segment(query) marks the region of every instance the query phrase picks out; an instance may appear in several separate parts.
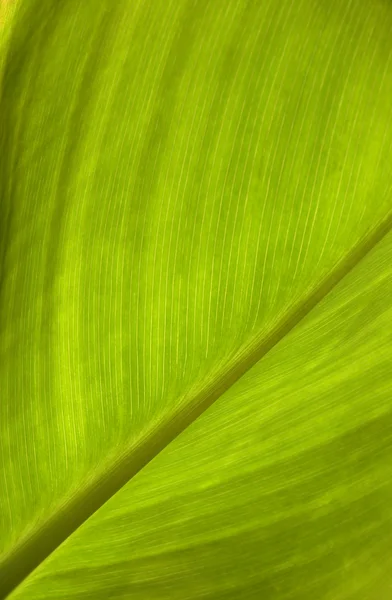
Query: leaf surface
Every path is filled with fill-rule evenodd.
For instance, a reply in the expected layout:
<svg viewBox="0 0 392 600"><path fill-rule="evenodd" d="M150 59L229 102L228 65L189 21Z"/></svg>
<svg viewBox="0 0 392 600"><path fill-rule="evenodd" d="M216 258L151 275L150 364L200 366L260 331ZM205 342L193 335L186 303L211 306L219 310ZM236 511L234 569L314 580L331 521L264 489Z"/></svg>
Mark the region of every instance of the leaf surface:
<svg viewBox="0 0 392 600"><path fill-rule="evenodd" d="M390 549L392 534L392 406L391 401L392 307L384 302L392 296L392 237L391 233L379 246L324 299L305 319L211 407L108 502L56 551L11 598L133 598L138 599L229 598L352 599L389 598L392 587L392 559Z"/></svg>
<svg viewBox="0 0 392 600"><path fill-rule="evenodd" d="M0 299L0 484L1 544L0 589L24 597L98 597L183 598L189 596L299 598L306 584L320 599L336 592L343 598L360 598L373 579L387 582L381 554L390 541L390 380L390 264L392 124L392 54L389 42L392 12L386 1L279 2L160 1L120 2L26 0L19 6L5 56L0 105L1 132ZM295 529L298 541L291 564L280 542L287 518L287 536ZM364 512L358 545L369 539L369 562L357 544L354 532ZM166 517L161 502L177 506L181 516L172 523L173 509ZM269 482L269 470L283 461L282 473ZM286 487L292 513L279 503ZM218 503L216 482L225 480ZM366 501L371 485L375 489L366 513ZM315 512L313 525L301 525ZM251 540L241 545L248 526ZM344 514L353 506L346 528ZM183 563L175 546L185 551Z"/></svg>

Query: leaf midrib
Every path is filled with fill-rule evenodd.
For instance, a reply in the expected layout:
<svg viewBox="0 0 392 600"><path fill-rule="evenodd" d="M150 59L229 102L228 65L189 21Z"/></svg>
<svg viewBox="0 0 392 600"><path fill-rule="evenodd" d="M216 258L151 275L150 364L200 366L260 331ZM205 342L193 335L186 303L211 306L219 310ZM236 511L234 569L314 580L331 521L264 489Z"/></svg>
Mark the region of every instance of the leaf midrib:
<svg viewBox="0 0 392 600"><path fill-rule="evenodd" d="M153 428L138 443L131 446L103 473L91 481L32 534L16 546L0 564L0 600L4 599L74 532L157 455L201 415L310 313L313 308L330 293L332 289L366 257L373 249L392 229L392 212L353 248L321 282L293 307L267 335L256 336L248 345L242 347L217 377L191 398L187 404L182 406L164 422Z"/></svg>

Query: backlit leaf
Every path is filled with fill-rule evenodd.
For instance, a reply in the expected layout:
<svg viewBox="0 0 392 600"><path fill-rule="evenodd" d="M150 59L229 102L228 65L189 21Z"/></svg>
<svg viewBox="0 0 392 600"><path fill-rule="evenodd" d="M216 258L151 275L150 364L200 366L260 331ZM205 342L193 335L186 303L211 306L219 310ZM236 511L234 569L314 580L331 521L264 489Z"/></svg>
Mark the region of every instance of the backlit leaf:
<svg viewBox="0 0 392 600"><path fill-rule="evenodd" d="M264 0L156 0L86 1L21 0L1 46L0 149L0 597L27 599L131 598L148 599L388 600L392 593L392 236L392 6L384 0Z"/></svg>

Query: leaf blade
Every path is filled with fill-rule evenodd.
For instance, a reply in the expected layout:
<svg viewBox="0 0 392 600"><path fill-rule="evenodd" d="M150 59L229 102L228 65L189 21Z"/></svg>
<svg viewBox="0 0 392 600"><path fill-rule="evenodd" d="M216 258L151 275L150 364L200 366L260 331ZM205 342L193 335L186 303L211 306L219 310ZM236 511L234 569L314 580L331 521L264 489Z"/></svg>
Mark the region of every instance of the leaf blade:
<svg viewBox="0 0 392 600"><path fill-rule="evenodd" d="M390 333L392 280L392 237L391 233L276 346L113 497L38 568L10 598L40 600L46 597L70 598L111 597L159 600L187 598L259 598L265 596L280 599L370 600L376 596L387 599L392 580L389 548L392 535L392 480L390 475L392 407L390 399L392 337Z"/></svg>
<svg viewBox="0 0 392 600"><path fill-rule="evenodd" d="M1 101L11 125L2 141L2 172L6 183L5 206L13 207L2 275L1 316L3 413L2 460L6 495L3 506L6 554L24 536L39 529L49 513L55 512L131 444L180 409L186 399L214 379L231 356L255 335L268 337L279 321L390 211L388 170L391 78L388 71L390 55L384 48L391 12L375 1L370 12L354 1L352 11L337 2L317 13L311 3L273 5L234 3L221 13L208 3L200 3L196 13L192 3L142 4L110 10L104 2L97 14L92 2L55 4L28 2L26 12L38 25L34 38L24 15L15 31ZM304 88L303 65L312 85ZM190 147L191 131L196 136L195 151ZM254 59L264 67L256 74ZM16 397L22 405L13 413ZM297 36L307 31L300 45ZM12 515L18 504L18 521Z"/></svg>

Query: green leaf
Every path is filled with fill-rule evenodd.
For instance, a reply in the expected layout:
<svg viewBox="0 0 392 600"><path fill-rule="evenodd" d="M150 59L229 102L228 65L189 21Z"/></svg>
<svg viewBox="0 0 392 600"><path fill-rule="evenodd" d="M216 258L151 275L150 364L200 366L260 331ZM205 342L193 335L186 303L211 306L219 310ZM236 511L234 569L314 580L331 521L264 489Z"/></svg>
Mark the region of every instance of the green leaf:
<svg viewBox="0 0 392 600"><path fill-rule="evenodd" d="M383 0L222 1L216 0L124 0L120 2L21 0L7 44L1 45L3 71L0 102L0 598L37 599L134 598L142 600L197 599L387 600L392 592L392 330L392 100L391 5Z"/></svg>

